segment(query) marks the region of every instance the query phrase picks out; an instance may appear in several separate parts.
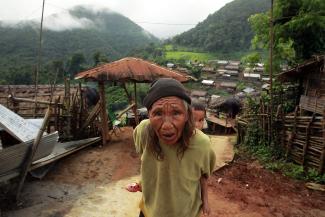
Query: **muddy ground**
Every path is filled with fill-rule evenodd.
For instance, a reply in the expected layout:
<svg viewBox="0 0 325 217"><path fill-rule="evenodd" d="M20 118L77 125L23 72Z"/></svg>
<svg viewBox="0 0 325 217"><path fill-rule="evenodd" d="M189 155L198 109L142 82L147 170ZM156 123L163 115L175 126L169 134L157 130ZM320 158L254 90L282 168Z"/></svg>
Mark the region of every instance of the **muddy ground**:
<svg viewBox="0 0 325 217"><path fill-rule="evenodd" d="M90 147L64 159L57 163L47 176L40 180L29 178L24 187L22 198L23 204L19 207L12 207L2 211L2 217L62 217L138 217L137 203L141 196L140 193L129 193L124 189L125 184L139 180L139 159L134 151L132 139L132 128L125 128L109 144L103 147ZM273 216L282 217L325 217L325 193L306 189L303 182L291 180L278 174L266 170L256 161L243 156L236 156L234 161L216 172L209 181L209 199L212 212L210 216L215 217L269 217Z"/></svg>

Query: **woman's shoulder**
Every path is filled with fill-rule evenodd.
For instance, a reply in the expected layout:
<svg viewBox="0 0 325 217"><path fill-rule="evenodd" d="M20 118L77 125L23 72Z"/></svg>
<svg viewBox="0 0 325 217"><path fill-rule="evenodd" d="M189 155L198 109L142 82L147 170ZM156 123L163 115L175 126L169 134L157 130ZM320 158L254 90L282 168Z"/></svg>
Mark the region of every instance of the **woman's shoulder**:
<svg viewBox="0 0 325 217"><path fill-rule="evenodd" d="M190 140L190 144L193 146L207 147L208 149L210 146L210 137L201 131L202 130L195 129L195 131L193 135Z"/></svg>
<svg viewBox="0 0 325 217"><path fill-rule="evenodd" d="M150 124L150 120L148 119L144 119L146 120L143 120L135 127L134 132L139 132L140 131Z"/></svg>

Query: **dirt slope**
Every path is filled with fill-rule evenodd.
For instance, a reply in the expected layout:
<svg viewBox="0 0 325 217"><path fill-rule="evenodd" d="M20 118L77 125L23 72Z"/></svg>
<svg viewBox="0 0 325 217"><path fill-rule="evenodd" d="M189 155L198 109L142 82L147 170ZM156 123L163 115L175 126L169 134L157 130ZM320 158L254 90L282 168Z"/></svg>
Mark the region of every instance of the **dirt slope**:
<svg viewBox="0 0 325 217"><path fill-rule="evenodd" d="M137 205L141 195L137 193L129 193L123 189L126 184L138 180L139 170L139 159L134 152L132 137L132 128L124 128L124 132L119 133L119 137L114 137L112 142L103 148L95 147L90 147L60 161L50 173L42 180L29 179L25 186L22 196L24 202L22 206L3 211L2 217L62 217L95 217L99 216L112 217L138 217ZM291 180L274 173L265 170L257 162L238 155L233 163L217 171L211 178L209 182L209 194L212 217L264 217L272 216L283 217L325 217L325 194L308 190L304 187L304 183ZM230 140L222 139L229 142Z"/></svg>

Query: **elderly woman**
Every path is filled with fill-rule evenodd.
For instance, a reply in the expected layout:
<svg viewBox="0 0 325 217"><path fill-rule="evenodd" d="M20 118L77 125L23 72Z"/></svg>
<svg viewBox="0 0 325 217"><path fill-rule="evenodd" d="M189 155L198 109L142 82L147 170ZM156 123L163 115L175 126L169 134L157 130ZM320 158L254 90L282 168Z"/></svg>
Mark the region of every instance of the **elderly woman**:
<svg viewBox="0 0 325 217"><path fill-rule="evenodd" d="M199 217L202 204L200 184L200 179L203 175L207 177L211 174L215 163L215 155L210 146L210 138L200 131L195 129L190 105L191 101L182 84L173 79L167 78L163 78L158 80L152 84L148 93L144 100L144 104L147 108L149 113L149 120L144 120L138 125L134 131L134 137L136 149L141 155L141 187L143 195L140 205L141 212L139 216L152 217Z"/></svg>

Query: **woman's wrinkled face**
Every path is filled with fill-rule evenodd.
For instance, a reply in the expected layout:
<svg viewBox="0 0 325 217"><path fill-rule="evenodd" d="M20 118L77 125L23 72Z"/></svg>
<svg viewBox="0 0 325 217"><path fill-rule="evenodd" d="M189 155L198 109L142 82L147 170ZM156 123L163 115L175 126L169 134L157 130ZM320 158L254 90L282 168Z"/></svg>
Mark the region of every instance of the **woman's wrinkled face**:
<svg viewBox="0 0 325 217"><path fill-rule="evenodd" d="M162 140L165 144L172 145L177 143L182 134L185 124L188 120L188 116L186 108L182 99L174 96L169 97L165 97L158 100L153 104L149 112L149 116L150 122L160 140Z"/></svg>
<svg viewBox="0 0 325 217"><path fill-rule="evenodd" d="M193 117L194 117L195 127L200 130L202 130L204 125L205 113L205 111L197 110L192 109Z"/></svg>

